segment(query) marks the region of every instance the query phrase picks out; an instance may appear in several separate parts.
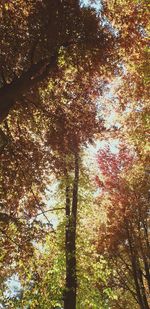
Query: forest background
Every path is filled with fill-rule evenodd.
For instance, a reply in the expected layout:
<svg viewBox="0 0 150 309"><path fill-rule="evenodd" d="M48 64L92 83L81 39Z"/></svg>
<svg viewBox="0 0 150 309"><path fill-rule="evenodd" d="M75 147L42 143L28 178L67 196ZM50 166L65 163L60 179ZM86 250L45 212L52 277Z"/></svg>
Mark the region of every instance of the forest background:
<svg viewBox="0 0 150 309"><path fill-rule="evenodd" d="M0 308L24 308L105 309L134 308L149 309L150 274L149 269L149 219L150 177L149 158L149 54L148 41L149 27L149 5L147 0L114 1L40 0L0 1L0 36L1 40L0 73L0 221L0 287Z"/></svg>

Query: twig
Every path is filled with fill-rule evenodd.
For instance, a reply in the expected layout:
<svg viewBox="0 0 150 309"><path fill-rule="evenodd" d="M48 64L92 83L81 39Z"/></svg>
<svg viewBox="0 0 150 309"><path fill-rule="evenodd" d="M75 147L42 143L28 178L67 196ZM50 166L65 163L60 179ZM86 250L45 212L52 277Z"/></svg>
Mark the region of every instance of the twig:
<svg viewBox="0 0 150 309"><path fill-rule="evenodd" d="M63 210L61 209L65 210L65 208L63 207L59 208L55 208L44 211L43 212L36 215L35 217L36 217L43 214L44 213L52 211Z"/></svg>
<svg viewBox="0 0 150 309"><path fill-rule="evenodd" d="M11 237L7 235L7 233L0 228L0 230L6 237L7 238L19 248L20 247L18 243L14 241Z"/></svg>

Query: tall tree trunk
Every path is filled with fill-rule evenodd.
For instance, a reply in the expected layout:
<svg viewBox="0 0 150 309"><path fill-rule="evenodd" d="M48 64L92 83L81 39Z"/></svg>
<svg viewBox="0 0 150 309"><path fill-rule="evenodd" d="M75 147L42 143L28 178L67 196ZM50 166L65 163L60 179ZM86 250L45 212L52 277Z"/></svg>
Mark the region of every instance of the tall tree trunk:
<svg viewBox="0 0 150 309"><path fill-rule="evenodd" d="M132 268L134 281L135 283L136 290L138 302L140 306L141 309L149 309L149 306L147 300L143 283L141 271L140 266L138 262L136 253L134 250L133 243L132 243L133 241L128 228L128 224L126 225L128 238L130 251L131 259Z"/></svg>
<svg viewBox="0 0 150 309"><path fill-rule="evenodd" d="M68 183L66 186L66 283L64 301L64 309L75 309L76 307L76 294L77 286L76 265L76 234L77 216L78 194L79 169L78 160L78 156L79 155L75 154L75 159L74 178L72 192L72 203L71 205L70 196L70 189Z"/></svg>

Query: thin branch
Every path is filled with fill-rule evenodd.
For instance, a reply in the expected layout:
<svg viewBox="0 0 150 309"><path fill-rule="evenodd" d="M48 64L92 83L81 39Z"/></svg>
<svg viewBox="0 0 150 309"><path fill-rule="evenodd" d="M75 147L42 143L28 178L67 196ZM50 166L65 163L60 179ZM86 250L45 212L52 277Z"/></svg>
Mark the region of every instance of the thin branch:
<svg viewBox="0 0 150 309"><path fill-rule="evenodd" d="M42 215L47 212L55 211L60 210L65 210L65 208L63 207L59 208L55 208L44 211L36 215L35 217Z"/></svg>
<svg viewBox="0 0 150 309"><path fill-rule="evenodd" d="M131 294L135 300L137 303L138 301L136 297L136 294L129 286L126 281L127 279L127 278L124 272L121 270L121 272L116 270L116 271L119 277L119 279L121 282ZM121 275L122 272L125 278L124 279Z"/></svg>
<svg viewBox="0 0 150 309"><path fill-rule="evenodd" d="M16 242L11 238L11 237L7 235L7 233L0 228L0 230L2 233L3 234L7 237L5 238L7 238L19 248L21 246Z"/></svg>
<svg viewBox="0 0 150 309"><path fill-rule="evenodd" d="M45 214L45 213L42 208L42 207L39 202L32 188L30 188L30 190L33 196L36 203L40 209L42 214L46 219L53 230L54 232L54 230L53 226L48 218Z"/></svg>

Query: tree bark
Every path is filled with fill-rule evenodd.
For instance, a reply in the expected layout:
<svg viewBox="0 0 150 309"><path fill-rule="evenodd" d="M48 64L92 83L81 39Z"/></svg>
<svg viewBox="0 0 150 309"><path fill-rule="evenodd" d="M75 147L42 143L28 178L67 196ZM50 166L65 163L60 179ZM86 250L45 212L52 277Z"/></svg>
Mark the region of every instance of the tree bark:
<svg viewBox="0 0 150 309"><path fill-rule="evenodd" d="M76 307L76 297L77 285L76 264L76 236L77 216L78 194L79 169L78 160L78 156L79 155L75 154L75 160L74 177L72 193L72 204L69 196L70 194L70 189L68 185L66 187L66 282L64 300L64 309L75 309Z"/></svg>

